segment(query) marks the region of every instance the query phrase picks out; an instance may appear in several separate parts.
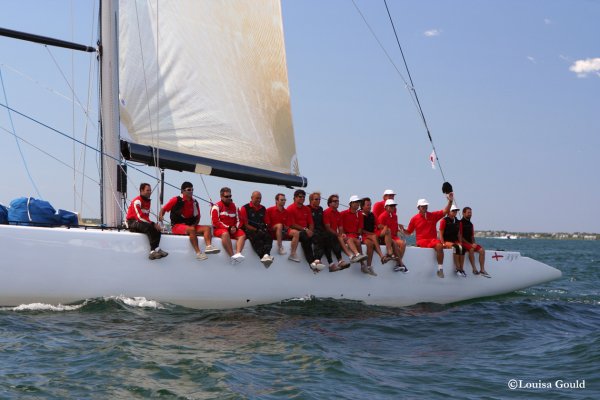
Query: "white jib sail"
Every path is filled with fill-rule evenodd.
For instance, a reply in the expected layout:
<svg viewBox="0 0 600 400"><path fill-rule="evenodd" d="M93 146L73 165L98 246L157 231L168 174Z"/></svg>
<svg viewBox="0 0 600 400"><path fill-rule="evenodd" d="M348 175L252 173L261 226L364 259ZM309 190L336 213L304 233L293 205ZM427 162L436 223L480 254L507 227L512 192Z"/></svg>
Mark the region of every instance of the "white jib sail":
<svg viewBox="0 0 600 400"><path fill-rule="evenodd" d="M121 120L135 142L173 151L285 173L299 175L292 122L280 3L275 0L140 0L119 2L119 71Z"/></svg>

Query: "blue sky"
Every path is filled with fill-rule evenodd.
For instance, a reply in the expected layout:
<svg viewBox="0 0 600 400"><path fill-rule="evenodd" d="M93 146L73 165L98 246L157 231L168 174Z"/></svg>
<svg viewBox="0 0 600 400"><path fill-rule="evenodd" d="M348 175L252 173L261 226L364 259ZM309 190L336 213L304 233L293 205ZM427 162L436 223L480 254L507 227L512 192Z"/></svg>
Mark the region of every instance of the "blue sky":
<svg viewBox="0 0 600 400"><path fill-rule="evenodd" d="M403 1L387 0L446 178L453 184L459 206L473 206L475 228L520 231L577 231L600 232L600 221L597 155L600 141L600 1ZM351 0L282 0L293 117L301 171L309 180L308 190L321 190L323 194L338 193L345 200L353 193L378 199L386 187L398 192L400 221L406 222L416 211L416 199L426 197L434 209L443 206L440 169L432 170L428 159L432 147L403 81L373 37ZM85 126L80 111L72 118L72 102L42 88L46 85L66 94L69 90L46 48L0 37L0 63L9 103L64 131L83 137ZM0 26L92 44L92 1L28 1L4 0ZM42 196L58 208L79 208L81 199L72 197L73 171L23 143L23 153ZM24 173L14 138L3 129L12 130L4 108L0 112L0 156L9 167L1 177L0 203L23 195L38 196ZM354 1L403 75L407 78L383 1ZM68 164L83 165L83 159L70 142L47 133L13 116L18 135L34 140ZM289 189L204 177L211 196L216 199L220 186L231 186L238 206L246 202L254 188L262 191L265 205L270 206L278 190L292 196ZM80 101L86 102L90 56L51 50L66 76L75 75ZM83 215L97 216L96 182L85 181ZM192 180L200 196L207 198L200 176L167 171L167 180L177 186L184 180ZM91 176L95 173L96 159L89 151L84 166ZM91 126L86 141L95 145ZM129 189L131 199L137 191L133 182ZM207 216L208 206L201 207Z"/></svg>

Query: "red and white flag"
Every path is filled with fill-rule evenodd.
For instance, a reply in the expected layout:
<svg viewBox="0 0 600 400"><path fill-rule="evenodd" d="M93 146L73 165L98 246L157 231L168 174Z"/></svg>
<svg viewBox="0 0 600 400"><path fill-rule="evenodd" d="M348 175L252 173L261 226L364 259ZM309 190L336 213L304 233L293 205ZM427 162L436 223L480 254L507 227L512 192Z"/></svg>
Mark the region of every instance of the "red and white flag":
<svg viewBox="0 0 600 400"><path fill-rule="evenodd" d="M433 149L432 152L429 157L429 159L431 163L432 169L435 169L435 165L436 157L435 152Z"/></svg>

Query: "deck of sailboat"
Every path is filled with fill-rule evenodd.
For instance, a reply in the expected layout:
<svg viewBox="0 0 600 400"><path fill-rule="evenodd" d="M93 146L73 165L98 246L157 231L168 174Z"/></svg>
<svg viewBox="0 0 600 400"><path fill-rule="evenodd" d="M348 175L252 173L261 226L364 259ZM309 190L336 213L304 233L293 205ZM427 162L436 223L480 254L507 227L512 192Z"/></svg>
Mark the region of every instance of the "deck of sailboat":
<svg viewBox="0 0 600 400"><path fill-rule="evenodd" d="M144 235L122 231L70 228L48 228L2 225L0 229L0 240L9 252L5 252L0 270L0 305L13 305L33 303L64 304L91 298L125 295L131 297L140 297L195 308L232 308L280 302L287 299L310 296L363 301L368 304L387 306L404 306L425 302L445 304L473 298L498 295L549 281L560 277L560 271L514 252L492 251L487 253L486 268L492 276L491 280L468 273L468 278L455 277L450 250L446 254L444 264L446 276L443 280L435 276L435 258L432 250L413 247L407 249L405 263L411 268L408 274L393 271L391 262L382 266L377 260L373 264L379 276L373 277L361 273L357 264L353 264L349 269L334 273L324 271L318 274L312 273L306 262L296 263L287 260L287 256L275 256L275 262L268 270L264 267L248 243L243 252L246 258L242 264L231 265L228 257L223 251L204 261L196 261L187 236L164 235L160 246L169 252L169 256L159 260L148 260L148 241ZM220 248L220 239L215 239L214 244Z"/></svg>

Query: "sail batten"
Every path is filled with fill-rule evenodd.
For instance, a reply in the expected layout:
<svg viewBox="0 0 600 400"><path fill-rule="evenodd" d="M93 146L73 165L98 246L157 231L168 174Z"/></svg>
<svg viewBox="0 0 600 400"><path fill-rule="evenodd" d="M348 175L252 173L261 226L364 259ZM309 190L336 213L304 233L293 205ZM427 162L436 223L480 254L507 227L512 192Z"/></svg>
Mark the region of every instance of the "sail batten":
<svg viewBox="0 0 600 400"><path fill-rule="evenodd" d="M144 1L119 2L119 73L121 120L135 143L177 153L288 175L299 175L291 113L280 3L274 0L256 2L252 0L222 1L183 0L170 2Z"/></svg>

